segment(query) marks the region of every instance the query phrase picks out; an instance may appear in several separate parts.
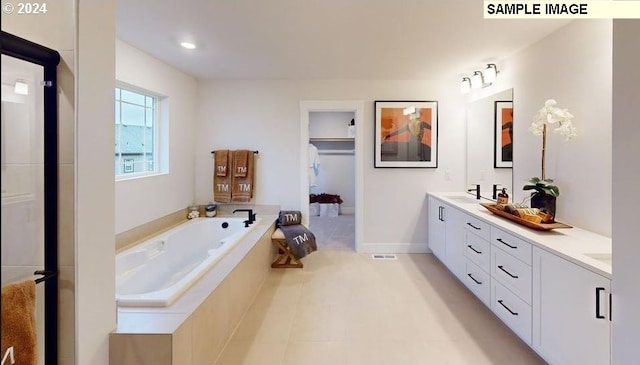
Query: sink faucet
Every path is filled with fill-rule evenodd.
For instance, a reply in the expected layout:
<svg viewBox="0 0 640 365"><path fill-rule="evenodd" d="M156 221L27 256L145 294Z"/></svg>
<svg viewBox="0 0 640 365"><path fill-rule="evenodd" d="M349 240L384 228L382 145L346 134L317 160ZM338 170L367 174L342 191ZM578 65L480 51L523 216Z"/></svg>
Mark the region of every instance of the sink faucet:
<svg viewBox="0 0 640 365"><path fill-rule="evenodd" d="M492 198L495 200L497 200L497 195L498 191L502 189L501 184L493 184L493 191Z"/></svg>
<svg viewBox="0 0 640 365"><path fill-rule="evenodd" d="M476 195L476 199L479 200L480 200L480 184L472 184L476 187L466 190L469 192L475 191Z"/></svg>
<svg viewBox="0 0 640 365"><path fill-rule="evenodd" d="M248 225L253 223L256 219L256 215L255 212L254 214L252 209L237 209L233 210L233 213L240 212L247 212L248 214L248 220L244 222L247 224L244 226L248 226Z"/></svg>

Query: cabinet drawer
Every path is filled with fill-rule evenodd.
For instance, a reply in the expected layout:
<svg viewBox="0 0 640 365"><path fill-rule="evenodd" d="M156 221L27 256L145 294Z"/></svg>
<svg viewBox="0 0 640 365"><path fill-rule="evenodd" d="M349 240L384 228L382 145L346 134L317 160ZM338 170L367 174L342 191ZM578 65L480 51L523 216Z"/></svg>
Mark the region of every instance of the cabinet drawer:
<svg viewBox="0 0 640 365"><path fill-rule="evenodd" d="M475 264L468 259L465 258L465 269L463 278L463 282L485 305L490 306L491 293L490 278L489 274L482 270Z"/></svg>
<svg viewBox="0 0 640 365"><path fill-rule="evenodd" d="M497 247L525 262L526 264L531 265L532 248L531 244L517 237L492 226L491 229L491 243Z"/></svg>
<svg viewBox="0 0 640 365"><path fill-rule="evenodd" d="M464 252L465 256L471 260L483 270L490 273L490 248L491 246L489 242L476 235L472 233L467 232L466 235Z"/></svg>
<svg viewBox="0 0 640 365"><path fill-rule="evenodd" d="M532 314L531 307L498 282L492 279L491 302L490 307L495 314L521 338L525 342L531 346L532 330Z"/></svg>
<svg viewBox="0 0 640 365"><path fill-rule="evenodd" d="M489 241L491 236L490 229L490 225L487 223L474 217L468 215L464 215L463 220L464 225L467 230L479 236L488 241Z"/></svg>
<svg viewBox="0 0 640 365"><path fill-rule="evenodd" d="M530 266L517 259L498 248L492 246L491 251L491 276L509 289L524 301L531 305L532 287L532 270Z"/></svg>

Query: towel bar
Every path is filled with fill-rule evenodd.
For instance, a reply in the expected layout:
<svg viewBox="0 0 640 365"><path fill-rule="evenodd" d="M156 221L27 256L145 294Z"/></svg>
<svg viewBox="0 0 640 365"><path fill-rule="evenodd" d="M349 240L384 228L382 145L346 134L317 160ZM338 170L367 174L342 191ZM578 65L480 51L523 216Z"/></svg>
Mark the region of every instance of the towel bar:
<svg viewBox="0 0 640 365"><path fill-rule="evenodd" d="M253 151L251 151L255 154L259 154L259 151L257 150ZM211 154L215 154L216 151L211 151Z"/></svg>

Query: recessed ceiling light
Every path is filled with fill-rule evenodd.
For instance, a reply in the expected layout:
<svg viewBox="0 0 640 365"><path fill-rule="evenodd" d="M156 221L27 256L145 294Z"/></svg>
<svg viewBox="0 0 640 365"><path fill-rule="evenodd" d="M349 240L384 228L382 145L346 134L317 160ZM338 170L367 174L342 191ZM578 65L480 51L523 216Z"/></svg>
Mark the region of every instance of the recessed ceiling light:
<svg viewBox="0 0 640 365"><path fill-rule="evenodd" d="M195 49L196 47L197 46L193 43L189 42L181 42L180 44L183 48L190 49Z"/></svg>

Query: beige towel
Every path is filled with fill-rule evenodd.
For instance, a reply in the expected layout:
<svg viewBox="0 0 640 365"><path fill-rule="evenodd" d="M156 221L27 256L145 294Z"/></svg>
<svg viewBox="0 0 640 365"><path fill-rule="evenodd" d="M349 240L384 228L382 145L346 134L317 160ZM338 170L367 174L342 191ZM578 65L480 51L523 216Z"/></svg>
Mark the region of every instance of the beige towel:
<svg viewBox="0 0 640 365"><path fill-rule="evenodd" d="M235 151L234 155L239 152L243 153L247 153L247 164L246 175L242 177L234 174L233 178L232 189L232 202L249 202L253 196L254 170L254 155L252 151L242 150L240 151Z"/></svg>
<svg viewBox="0 0 640 365"><path fill-rule="evenodd" d="M37 348L35 314L35 283L32 279L21 283L11 284L6 286L1 289L1 327L2 331L1 340L1 351L3 357L9 348L13 346L13 353L16 365L35 365L37 362Z"/></svg>
<svg viewBox="0 0 640 365"><path fill-rule="evenodd" d="M252 151L246 150L238 150L234 152L234 162L233 166L234 170L234 177L246 177L248 169L248 159L250 154L252 154Z"/></svg>
<svg viewBox="0 0 640 365"><path fill-rule="evenodd" d="M226 203L231 202L232 186L231 187L232 179L232 174L228 172L232 169L232 153L228 150L217 150L214 154L214 179L213 183L214 199L217 202Z"/></svg>

